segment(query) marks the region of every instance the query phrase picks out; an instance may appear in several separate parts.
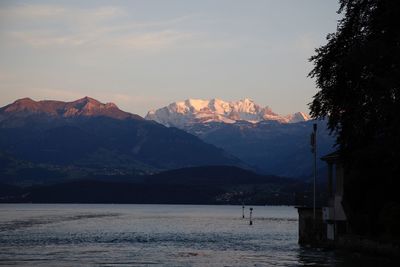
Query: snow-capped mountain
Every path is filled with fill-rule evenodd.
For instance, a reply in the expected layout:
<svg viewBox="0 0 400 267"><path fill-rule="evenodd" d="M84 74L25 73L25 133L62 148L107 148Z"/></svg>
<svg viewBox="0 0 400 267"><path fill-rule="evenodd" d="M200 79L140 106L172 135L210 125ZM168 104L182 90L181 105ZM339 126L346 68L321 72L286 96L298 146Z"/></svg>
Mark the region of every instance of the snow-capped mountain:
<svg viewBox="0 0 400 267"><path fill-rule="evenodd" d="M199 99L189 99L172 103L165 107L155 110L149 111L145 118L149 120L153 120L164 125L182 128L188 125L199 123L219 122L228 123L234 123L238 121L247 121L253 123L257 123L263 121L277 121L283 123L294 123L309 120L309 117L304 113L300 112L285 116L274 113L269 107L262 107L254 102L254 101L247 98L242 100L229 102L218 99L205 100Z"/></svg>
<svg viewBox="0 0 400 267"><path fill-rule="evenodd" d="M326 128L326 121L312 121L305 113L299 112L288 115L282 115L275 113L268 107L263 107L248 99L238 101L228 102L218 99L207 100L195 99L188 100L176 102L162 108L148 112L146 119L153 120L166 126L173 126L181 129L200 138L205 142L223 149L259 171L264 173L290 177L308 177L312 169L312 163L309 159L309 135L313 128L313 123L318 123L319 135L318 143L320 156L331 151L333 140ZM322 161L318 161L318 167L324 166Z"/></svg>
<svg viewBox="0 0 400 267"><path fill-rule="evenodd" d="M310 120L310 117L306 114L302 112L296 112L296 113L289 115L285 116L285 119L286 117L288 123L294 123L306 121Z"/></svg>

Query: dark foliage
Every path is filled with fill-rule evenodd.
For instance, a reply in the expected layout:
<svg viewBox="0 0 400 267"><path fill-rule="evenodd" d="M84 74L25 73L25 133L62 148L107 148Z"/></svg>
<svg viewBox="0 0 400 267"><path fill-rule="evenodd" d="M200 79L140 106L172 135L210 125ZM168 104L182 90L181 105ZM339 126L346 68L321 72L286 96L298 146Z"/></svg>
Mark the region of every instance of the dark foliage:
<svg viewBox="0 0 400 267"><path fill-rule="evenodd" d="M339 22L337 32L327 36L328 43L316 50L316 54L311 59L315 66L310 76L315 78L319 91L310 105L313 118L328 118L330 129L337 134L337 142L346 168L344 204L347 210L352 228L356 233L379 237L400 238L399 233L394 226L396 218L400 218L400 203L398 191L400 144L400 2L391 0L341 0L340 12L345 16Z"/></svg>

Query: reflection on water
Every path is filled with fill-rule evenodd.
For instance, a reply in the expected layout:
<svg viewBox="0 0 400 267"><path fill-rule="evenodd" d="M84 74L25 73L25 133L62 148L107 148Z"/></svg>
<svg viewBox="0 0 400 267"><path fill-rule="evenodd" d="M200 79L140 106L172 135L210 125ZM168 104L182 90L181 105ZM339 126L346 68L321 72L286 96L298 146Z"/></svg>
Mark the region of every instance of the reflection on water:
<svg viewBox="0 0 400 267"><path fill-rule="evenodd" d="M297 245L297 211L292 207L254 207L254 225L250 226L247 220L241 218L241 206L158 205L80 205L62 204L58 205L6 204L0 206L0 265L13 266L185 266L301 266L305 265L324 266L352 266L359 263L372 266L376 263L382 263L382 259L367 259L356 254L341 254L336 252L307 248L302 248Z"/></svg>

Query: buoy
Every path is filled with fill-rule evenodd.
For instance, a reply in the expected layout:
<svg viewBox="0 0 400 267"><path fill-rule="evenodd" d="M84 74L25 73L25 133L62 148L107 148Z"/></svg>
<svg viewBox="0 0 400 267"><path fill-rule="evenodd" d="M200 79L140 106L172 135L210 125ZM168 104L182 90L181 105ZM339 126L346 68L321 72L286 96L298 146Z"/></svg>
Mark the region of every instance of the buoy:
<svg viewBox="0 0 400 267"><path fill-rule="evenodd" d="M242 205L242 216L243 220L245 218L244 211L245 207L246 206Z"/></svg>

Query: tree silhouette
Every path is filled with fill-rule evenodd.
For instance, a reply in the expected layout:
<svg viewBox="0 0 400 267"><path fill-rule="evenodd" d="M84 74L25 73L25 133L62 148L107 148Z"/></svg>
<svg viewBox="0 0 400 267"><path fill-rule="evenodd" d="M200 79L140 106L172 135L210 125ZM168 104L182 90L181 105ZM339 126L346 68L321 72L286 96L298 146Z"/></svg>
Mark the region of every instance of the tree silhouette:
<svg viewBox="0 0 400 267"><path fill-rule="evenodd" d="M316 83L319 90L310 104L311 114L314 118L328 118L328 127L337 137L337 144L345 165L345 184L344 203L353 231L362 234L399 237L400 233L395 226L395 216L400 216L400 204L397 184L400 177L400 51L400 1L386 0L340 0L339 12L344 16L338 23L337 31L327 36L327 44L317 49L315 55L311 57L314 67L309 76L316 79Z"/></svg>

